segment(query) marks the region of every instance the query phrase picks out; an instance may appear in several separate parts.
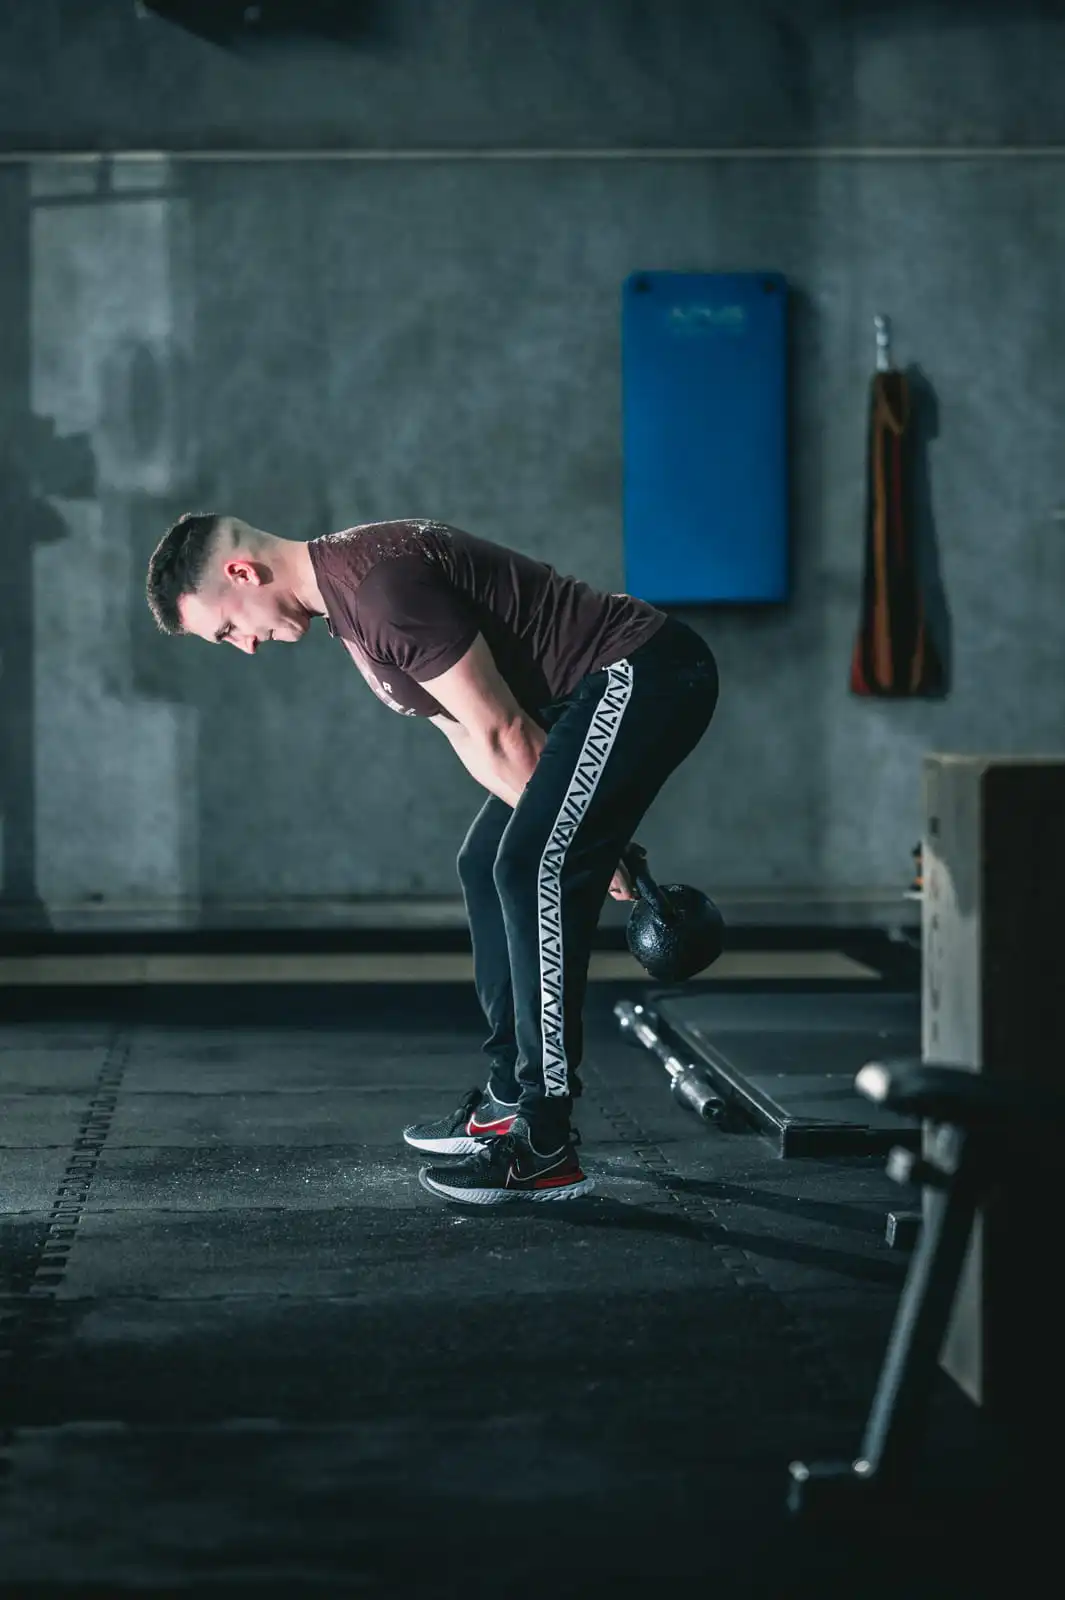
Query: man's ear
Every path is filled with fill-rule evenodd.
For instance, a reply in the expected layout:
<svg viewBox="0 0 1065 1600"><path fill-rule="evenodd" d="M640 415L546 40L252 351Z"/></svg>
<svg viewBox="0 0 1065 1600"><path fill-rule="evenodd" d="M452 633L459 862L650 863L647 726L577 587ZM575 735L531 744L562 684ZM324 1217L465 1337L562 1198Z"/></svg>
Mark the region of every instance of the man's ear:
<svg viewBox="0 0 1065 1600"><path fill-rule="evenodd" d="M223 566L223 574L229 581L240 584L247 584L253 586L262 586L263 578L256 563L242 558L234 558L225 562Z"/></svg>

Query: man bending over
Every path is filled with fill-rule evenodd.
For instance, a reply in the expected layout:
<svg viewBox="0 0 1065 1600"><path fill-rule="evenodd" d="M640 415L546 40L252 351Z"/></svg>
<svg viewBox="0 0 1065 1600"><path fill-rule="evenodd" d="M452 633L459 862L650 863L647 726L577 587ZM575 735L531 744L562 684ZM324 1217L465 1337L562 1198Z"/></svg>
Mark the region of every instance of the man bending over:
<svg viewBox="0 0 1065 1600"><path fill-rule="evenodd" d="M569 1198L592 1188L580 1165L571 1115L582 1051L582 1017L591 947L604 897L635 898L621 855L667 778L693 749L711 722L719 680L712 651L693 629L635 597L601 592L521 553L437 522L377 522L302 542L267 533L231 516L188 514L168 531L151 557L147 599L161 630L231 645L252 656L267 643L296 643L319 616L343 645L374 693L393 711L431 721L488 794L458 853L457 868L470 926L476 991L487 1021L487 1079L450 1115L405 1129L406 1143L431 1155L461 1158L421 1169L423 1186L444 1197L475 1203Z"/></svg>

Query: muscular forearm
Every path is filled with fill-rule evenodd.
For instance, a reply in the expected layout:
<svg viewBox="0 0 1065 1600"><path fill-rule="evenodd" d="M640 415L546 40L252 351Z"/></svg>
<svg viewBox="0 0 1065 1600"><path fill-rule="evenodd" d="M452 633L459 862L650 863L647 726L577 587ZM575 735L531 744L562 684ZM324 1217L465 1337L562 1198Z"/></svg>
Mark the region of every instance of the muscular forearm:
<svg viewBox="0 0 1065 1600"><path fill-rule="evenodd" d="M545 731L530 720L526 720L503 731L489 742L468 736L453 742L456 750L470 774L487 789L512 807L516 805L538 762L547 738Z"/></svg>
<svg viewBox="0 0 1065 1600"><path fill-rule="evenodd" d="M478 783L492 794L499 798L512 808L516 806L520 797L520 793L502 782L497 776L486 770L476 769L467 763L467 769Z"/></svg>

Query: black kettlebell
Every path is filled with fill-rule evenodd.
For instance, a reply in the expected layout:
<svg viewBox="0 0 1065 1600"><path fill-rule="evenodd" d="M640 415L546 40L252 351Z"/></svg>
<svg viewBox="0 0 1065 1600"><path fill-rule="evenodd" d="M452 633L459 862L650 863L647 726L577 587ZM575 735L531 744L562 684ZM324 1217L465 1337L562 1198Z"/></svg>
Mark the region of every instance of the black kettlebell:
<svg viewBox="0 0 1065 1600"><path fill-rule="evenodd" d="M660 888L648 871L646 850L633 842L623 853L622 861L633 880L639 898L633 905L625 931L629 950L655 981L679 983L708 968L724 950L724 921L719 909L708 896L690 885L672 884Z"/></svg>

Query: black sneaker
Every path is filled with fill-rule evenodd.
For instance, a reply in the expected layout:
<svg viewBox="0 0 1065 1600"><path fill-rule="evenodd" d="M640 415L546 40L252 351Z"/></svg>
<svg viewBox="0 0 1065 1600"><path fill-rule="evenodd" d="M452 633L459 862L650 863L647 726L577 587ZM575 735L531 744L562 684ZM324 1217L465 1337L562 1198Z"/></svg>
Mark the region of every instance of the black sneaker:
<svg viewBox="0 0 1065 1600"><path fill-rule="evenodd" d="M595 1182L583 1173L577 1155L578 1133L572 1132L565 1143L551 1153L542 1153L531 1144L528 1122L522 1117L516 1117L509 1132L486 1143L476 1154L449 1167L423 1167L418 1176L424 1188L444 1198L479 1205L495 1204L517 1199L537 1201L564 1200L591 1192Z"/></svg>
<svg viewBox="0 0 1065 1600"><path fill-rule="evenodd" d="M449 1116L431 1122L409 1125L402 1135L408 1145L428 1153L454 1155L472 1154L482 1149L485 1143L510 1132L517 1110L517 1103L507 1104L497 1100L490 1090L477 1087L470 1090L461 1105Z"/></svg>

